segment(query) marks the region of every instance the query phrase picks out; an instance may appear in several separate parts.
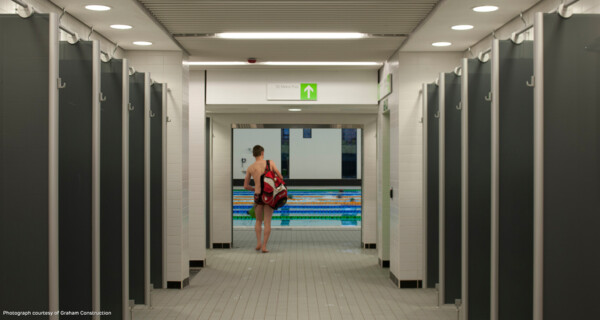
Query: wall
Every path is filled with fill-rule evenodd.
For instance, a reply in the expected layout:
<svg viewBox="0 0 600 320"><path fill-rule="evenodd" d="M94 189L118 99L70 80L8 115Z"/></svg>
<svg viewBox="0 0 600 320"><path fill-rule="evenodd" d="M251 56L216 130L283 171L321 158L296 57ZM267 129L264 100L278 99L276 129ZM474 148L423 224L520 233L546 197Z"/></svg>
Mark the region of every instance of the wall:
<svg viewBox="0 0 600 320"><path fill-rule="evenodd" d="M420 280L424 278L424 253L425 255L422 209L422 98L420 91L423 83L429 83L435 81L441 71L450 71L459 64L462 57L462 52L446 52L442 53L424 52L396 52L385 64L381 71L382 75L392 73L393 92L389 97L390 121L390 184L394 191L394 197L390 202L390 271L398 280Z"/></svg>
<svg viewBox="0 0 600 320"><path fill-rule="evenodd" d="M169 121L167 125L167 209L166 215L167 227L167 268L166 275L167 281L182 281L189 277L189 147L189 70L183 63L185 58L181 52L171 51L127 51L125 56L136 70L140 72L149 72L152 80L161 83L167 83L168 89L167 114Z"/></svg>
<svg viewBox="0 0 600 320"><path fill-rule="evenodd" d="M273 160L281 172L281 129L234 129L233 150L233 179L244 179L246 174L246 170L254 161L252 150L253 146L259 144L265 149L264 159ZM246 162L242 164L241 159L246 158Z"/></svg>
<svg viewBox="0 0 600 320"><path fill-rule="evenodd" d="M232 134L231 125L237 123L267 123L276 124L280 123L301 124L364 124L364 141L365 147L363 175L363 219L362 223L363 233L363 242L375 243L376 185L375 149L376 139L375 133L376 123L376 115L359 115L321 114L317 117L307 113L302 114L296 114L292 117L286 114L210 114L213 122L213 159L212 176L213 174L211 225L211 243L230 243L232 238L232 221L231 208L232 204L231 185L232 176L231 167L231 144Z"/></svg>
<svg viewBox="0 0 600 320"><path fill-rule="evenodd" d="M62 18L60 22L66 28L78 34L80 38L88 40L87 39L91 29L76 19L67 12ZM25 2L32 5L39 13L55 13L60 16L62 9L61 9L49 1L45 0L26 0ZM95 32L90 36L90 40L98 40L101 50L108 53L112 54L116 44L109 39L96 32ZM20 6L9 0L0 0L0 13L15 13L15 9ZM115 53L115 57L122 58L125 51L119 48ZM67 34L61 31L61 40L66 40Z"/></svg>
<svg viewBox="0 0 600 320"><path fill-rule="evenodd" d="M342 158L341 135L341 129L322 129L312 128L312 138L303 138L303 129L290 129L290 179L341 179L341 166Z"/></svg>
<svg viewBox="0 0 600 320"><path fill-rule="evenodd" d="M303 139L302 129L290 129L289 147L290 153L289 171L291 175L289 179L341 179L342 162L341 157L341 129L312 129L312 139ZM265 159L270 159L275 161L277 167L281 170L281 129L234 129L233 164L234 179L245 179L245 170L254 160L251 149L254 145L259 144L265 148ZM361 179L361 129L357 129L357 179ZM247 162L242 165L241 158L245 158ZM318 162L320 166L313 166Z"/></svg>
<svg viewBox="0 0 600 320"><path fill-rule="evenodd" d="M207 92L206 103L210 105L215 104L221 104L262 105L269 104L282 105L306 104L359 105L377 105L377 70L348 70L344 71L336 70L263 70L209 70L207 74ZM267 101L267 83L299 83L301 82L318 83L318 101Z"/></svg>

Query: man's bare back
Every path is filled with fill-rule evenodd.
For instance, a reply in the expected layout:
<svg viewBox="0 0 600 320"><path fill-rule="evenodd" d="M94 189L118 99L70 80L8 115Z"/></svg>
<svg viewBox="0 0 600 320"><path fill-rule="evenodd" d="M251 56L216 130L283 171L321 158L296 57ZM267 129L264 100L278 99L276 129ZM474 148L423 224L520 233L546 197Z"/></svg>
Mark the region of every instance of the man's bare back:
<svg viewBox="0 0 600 320"><path fill-rule="evenodd" d="M260 178L266 170L267 160L261 159L257 160L247 168L247 176L250 176L254 181L254 194L260 194L262 190L261 189ZM282 175L277 168L274 162L268 159L269 163L270 169L276 173L281 179L283 179Z"/></svg>

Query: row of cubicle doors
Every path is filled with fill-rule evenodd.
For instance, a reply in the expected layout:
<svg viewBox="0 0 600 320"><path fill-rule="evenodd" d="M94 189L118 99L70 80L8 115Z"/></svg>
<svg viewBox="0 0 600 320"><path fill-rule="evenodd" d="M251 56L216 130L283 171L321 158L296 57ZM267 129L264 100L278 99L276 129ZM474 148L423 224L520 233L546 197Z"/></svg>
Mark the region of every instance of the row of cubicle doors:
<svg viewBox="0 0 600 320"><path fill-rule="evenodd" d="M463 61L462 67L451 73L442 73L437 83L424 84L425 196L427 224L427 287L439 287L440 304L462 303L462 319L586 319L595 315L600 281L600 255L596 246L600 239L600 15L574 15L566 19L557 14L539 14L535 18L533 41L494 40L490 54Z"/></svg>
<svg viewBox="0 0 600 320"><path fill-rule="evenodd" d="M0 299L2 309L8 311L103 311L102 319L128 319L130 300L137 304L149 304L150 286L165 288L163 230L166 129L166 84L152 83L149 73L134 72L123 58L102 61L97 41L59 42L59 26L56 14L36 14L26 18L15 15L0 15L0 174L0 256Z"/></svg>

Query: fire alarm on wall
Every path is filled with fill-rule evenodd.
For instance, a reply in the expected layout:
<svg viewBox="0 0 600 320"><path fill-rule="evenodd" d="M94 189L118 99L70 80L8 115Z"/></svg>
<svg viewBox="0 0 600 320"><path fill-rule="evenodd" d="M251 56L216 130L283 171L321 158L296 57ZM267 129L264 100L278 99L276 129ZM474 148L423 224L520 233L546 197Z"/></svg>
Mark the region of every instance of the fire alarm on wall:
<svg viewBox="0 0 600 320"><path fill-rule="evenodd" d="M248 58L247 61L248 63L253 64L257 62L257 59L255 58Z"/></svg>

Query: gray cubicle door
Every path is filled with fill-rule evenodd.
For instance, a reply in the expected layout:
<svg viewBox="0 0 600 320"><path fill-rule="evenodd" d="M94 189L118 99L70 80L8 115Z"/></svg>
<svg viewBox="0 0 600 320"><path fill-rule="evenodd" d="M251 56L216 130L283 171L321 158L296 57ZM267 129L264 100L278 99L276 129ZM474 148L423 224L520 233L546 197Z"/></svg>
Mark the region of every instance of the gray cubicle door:
<svg viewBox="0 0 600 320"><path fill-rule="evenodd" d="M597 313L600 261L597 245L600 241L600 152L600 14L575 15L565 19L555 14L538 14L535 18L534 70L535 74L534 143L535 147L534 198L535 226L534 245L534 319L584 319L592 317Z"/></svg>
<svg viewBox="0 0 600 320"><path fill-rule="evenodd" d="M54 14L36 14L26 19L14 14L0 14L0 59L0 138L0 257L0 303L3 310L25 311L30 310L58 310L56 281L58 277L56 268L57 248L56 244L57 216L57 118L58 107L57 102L58 29L57 18ZM49 319L41 316L34 319Z"/></svg>
<svg viewBox="0 0 600 320"><path fill-rule="evenodd" d="M490 315L490 302L491 218L491 61L484 62L478 59L465 59L463 67L463 97L463 176L465 204L463 208L464 220L466 224L462 226L466 236L463 241L464 258L463 263L464 273L463 302L466 308L465 315L467 319L488 319Z"/></svg>
<svg viewBox="0 0 600 320"><path fill-rule="evenodd" d="M493 215L497 225L493 227L496 235L494 248L497 262L495 279L496 285L492 287L492 304L496 304L494 316L501 320L532 320L533 302L533 128L533 88L530 83L533 73L533 44L530 40L517 45L509 40L495 40L492 60L496 58L493 76L498 86L493 89L495 122L496 134L494 146L496 178L493 182L497 191L494 196Z"/></svg>
<svg viewBox="0 0 600 320"><path fill-rule="evenodd" d="M136 72L130 76L130 94L129 98L130 104L129 111L129 275L130 299L134 300L136 304L146 304L145 260L145 183L145 107L145 74Z"/></svg>
<svg viewBox="0 0 600 320"><path fill-rule="evenodd" d="M151 85L150 96L150 193L150 207L151 260L151 282L155 288L163 288L163 258L163 236L164 213L163 210L164 195L163 178L163 155L164 151L163 140L163 105L164 85L159 83L155 83Z"/></svg>
<svg viewBox="0 0 600 320"><path fill-rule="evenodd" d="M110 315L101 316L105 319L124 319L124 313L128 308L125 286L129 286L126 273L124 247L128 233L125 221L128 210L127 206L128 192L126 188L128 178L124 165L127 158L128 150L124 150L125 145L124 140L127 136L125 122L128 118L127 110L129 81L127 75L127 62L119 59L113 59L102 63L101 84L103 100L101 104L101 200L100 204L101 218L101 311L111 311Z"/></svg>
<svg viewBox="0 0 600 320"><path fill-rule="evenodd" d="M426 197L427 241L426 257L427 265L427 281L426 286L433 289L439 280L439 119L440 115L439 110L439 94L437 84L426 84L426 89L427 101L425 118L426 124L426 170Z"/></svg>
<svg viewBox="0 0 600 320"><path fill-rule="evenodd" d="M439 234L442 238L440 242L440 259L444 259L440 266L440 280L443 293L443 304L454 304L456 299L461 299L461 277L461 203L462 199L461 192L461 111L461 77L453 73L443 73L444 80L439 83L444 86L443 98L440 94L440 99L444 99L443 108L444 108L442 120L444 121L443 130L440 128L440 149L443 149L443 161L439 161L443 169L440 173L440 183L442 183L440 197L444 199L440 204L440 221L443 232Z"/></svg>
<svg viewBox="0 0 600 320"><path fill-rule="evenodd" d="M59 301L61 310L66 311L93 310L94 284L96 267L94 257L95 234L94 205L97 200L94 194L95 190L94 166L97 162L94 151L95 127L94 109L98 107L99 98L98 83L95 79L97 70L94 65L99 54L98 43L91 41L78 41L75 45L61 40L60 46L59 75L64 86L59 91L59 252L60 288Z"/></svg>

